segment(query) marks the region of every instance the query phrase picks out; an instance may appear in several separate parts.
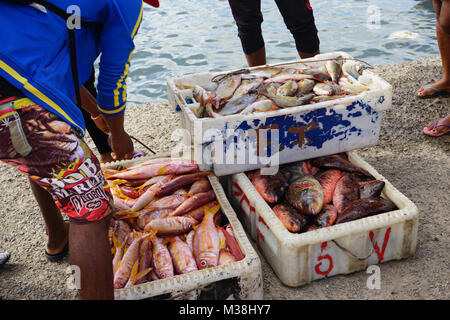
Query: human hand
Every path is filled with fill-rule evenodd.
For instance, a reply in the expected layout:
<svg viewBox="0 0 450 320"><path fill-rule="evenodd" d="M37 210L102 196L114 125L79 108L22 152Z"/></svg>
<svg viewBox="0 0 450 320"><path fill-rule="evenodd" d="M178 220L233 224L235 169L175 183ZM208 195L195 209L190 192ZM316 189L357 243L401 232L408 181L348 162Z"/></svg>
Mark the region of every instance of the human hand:
<svg viewBox="0 0 450 320"><path fill-rule="evenodd" d="M111 155L115 160L125 160L132 159L134 154L134 148L133 143L129 135L124 131L115 132L113 131L110 136L110 142L112 150Z"/></svg>

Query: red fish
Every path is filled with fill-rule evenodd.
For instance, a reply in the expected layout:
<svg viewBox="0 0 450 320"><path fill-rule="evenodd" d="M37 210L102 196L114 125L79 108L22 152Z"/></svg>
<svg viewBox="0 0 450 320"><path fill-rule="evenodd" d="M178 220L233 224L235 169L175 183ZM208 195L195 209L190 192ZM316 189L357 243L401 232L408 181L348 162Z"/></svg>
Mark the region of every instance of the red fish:
<svg viewBox="0 0 450 320"><path fill-rule="evenodd" d="M313 166L309 160L304 160L302 164L302 170L303 172L312 176L319 172L319 168Z"/></svg>
<svg viewBox="0 0 450 320"><path fill-rule="evenodd" d="M340 155L330 155L312 159L311 163L315 166L323 168L333 168L348 172L366 176L371 177L371 174L364 169L357 166L353 164Z"/></svg>
<svg viewBox="0 0 450 320"><path fill-rule="evenodd" d="M224 248L222 248L219 253L218 265L220 266L223 265L237 261L237 260L231 253L228 249Z"/></svg>
<svg viewBox="0 0 450 320"><path fill-rule="evenodd" d="M156 275L159 279L163 279L174 276L174 269L172 259L169 250L163 242L162 238L157 237L153 235L151 238L153 246L153 252L152 261L154 269L153 269Z"/></svg>
<svg viewBox="0 0 450 320"><path fill-rule="evenodd" d="M170 240L169 249L173 263L176 274L183 274L198 270L195 259L191 250L188 244L183 241L177 236Z"/></svg>
<svg viewBox="0 0 450 320"><path fill-rule="evenodd" d="M113 275L116 272L120 262L122 260L124 252L124 248L127 240L126 238L122 243L119 243L114 235L113 236L114 241L113 239L114 244L115 252L113 259Z"/></svg>
<svg viewBox="0 0 450 320"><path fill-rule="evenodd" d="M160 175L177 174L181 174L190 172L194 172L199 170L198 164L194 161L185 159L176 159L171 161L167 162L156 163L147 165L140 165L133 168L122 170L117 173L110 176L110 178L123 179L127 180L134 179L142 179L146 178L148 179Z"/></svg>
<svg viewBox="0 0 450 320"><path fill-rule="evenodd" d="M144 236L140 235L135 238L132 243L126 251L122 259L114 276L114 288L117 289L125 287L131 274L134 265L139 256L139 250L141 242Z"/></svg>
<svg viewBox="0 0 450 320"><path fill-rule="evenodd" d="M371 180L369 181L365 181L359 182L360 196L360 198L362 198L379 197L386 183L382 180Z"/></svg>
<svg viewBox="0 0 450 320"><path fill-rule="evenodd" d="M321 184L324 195L324 204L329 204L332 200L333 198L333 194L336 187L337 182L339 181L343 174L343 172L339 170L335 169L330 169L320 173L316 176L316 178L319 182Z"/></svg>
<svg viewBox="0 0 450 320"><path fill-rule="evenodd" d="M137 199L139 197L139 193L135 188L127 186L124 185L119 187L121 191L124 195L133 199Z"/></svg>
<svg viewBox="0 0 450 320"><path fill-rule="evenodd" d="M158 236L171 236L180 235L188 232L193 229L191 228L199 223L194 218L188 217L165 217L167 218L157 219L151 220L145 227L145 231L149 231L154 230L156 231Z"/></svg>
<svg viewBox="0 0 450 320"><path fill-rule="evenodd" d="M170 181L174 178L174 175L167 175L147 189L137 200L135 204L133 205L131 209L135 211L137 211L143 208L149 203L156 197L156 193L160 190L161 187Z"/></svg>
<svg viewBox="0 0 450 320"><path fill-rule="evenodd" d="M307 218L296 210L296 209L291 206L287 204L278 204L272 208L275 214L286 228L289 232L298 233L304 230L306 226L307 222Z"/></svg>
<svg viewBox="0 0 450 320"><path fill-rule="evenodd" d="M289 185L288 180L285 175L278 171L275 175L262 175L259 169L252 177L251 181L255 188L263 198L265 200L270 203L277 203L282 197L287 189Z"/></svg>
<svg viewBox="0 0 450 320"><path fill-rule="evenodd" d="M147 183L148 179L138 179L134 180L129 180L123 184L126 186L136 188L142 186L146 181Z"/></svg>
<svg viewBox="0 0 450 320"><path fill-rule="evenodd" d="M204 178L206 176L212 173L210 172L197 172L195 173L179 175L169 182L164 184L158 191L155 195L157 197L162 197L171 194L175 191L186 186L193 184L194 182Z"/></svg>
<svg viewBox="0 0 450 320"><path fill-rule="evenodd" d="M202 178L202 179L195 181L190 188L188 192L190 195L194 195L194 194L206 192L210 190L211 188L211 186L209 180L205 178Z"/></svg>
<svg viewBox="0 0 450 320"><path fill-rule="evenodd" d="M339 214L342 212L349 203L360 198L360 194L358 181L350 174L346 173L341 178L338 182L334 191L333 198L333 204L336 208Z"/></svg>
<svg viewBox="0 0 450 320"><path fill-rule="evenodd" d="M242 252L238 243L232 234L229 233L226 229L222 228L220 228L225 238L227 247L235 259L235 261L239 261L245 258L245 256Z"/></svg>
<svg viewBox="0 0 450 320"><path fill-rule="evenodd" d="M190 199L187 195L170 195L154 201L148 204L143 210L147 211L148 212L159 209L175 209L182 205L184 202Z"/></svg>
<svg viewBox="0 0 450 320"><path fill-rule="evenodd" d="M201 206L210 202L216 198L214 190L209 190L211 191L196 194L191 197L184 202L178 207L176 209L171 215L174 216L180 216L185 214L194 209L201 207Z"/></svg>
<svg viewBox="0 0 450 320"><path fill-rule="evenodd" d="M186 243L190 248L193 253L193 239L195 232L195 230L191 230L186 236L185 243L186 241Z"/></svg>
<svg viewBox="0 0 450 320"><path fill-rule="evenodd" d="M395 205L392 201L382 198L364 198L362 199L358 199L353 201L347 206L343 212L339 213L336 223L342 223L366 217L373 215L390 211L397 209Z"/></svg>
<svg viewBox="0 0 450 320"><path fill-rule="evenodd" d="M200 221L202 220L206 211L207 210L212 208L219 204L217 200L214 200L200 207L190 211L185 214L184 216L189 217L187 216L192 217L197 220Z"/></svg>
<svg viewBox="0 0 450 320"><path fill-rule="evenodd" d="M298 179L291 183L287 192L286 197L287 202L301 213L308 215L314 215L318 214L321 210L323 206L323 199L324 197L321 185L315 178L309 175L303 177Z"/></svg>
<svg viewBox="0 0 450 320"><path fill-rule="evenodd" d="M140 256L138 272L142 276L136 278L135 282L133 283L138 284L146 282L148 277L147 276L146 270L150 271L152 267L152 251L151 246L152 244L150 238L146 238L142 240L141 246L139 252L139 258Z"/></svg>
<svg viewBox="0 0 450 320"><path fill-rule="evenodd" d="M219 235L216 228L214 224L214 216L219 210L221 206L217 206L207 211L204 218L202 222L195 231L193 242L193 248L194 258L196 259L197 267L201 270L210 267L217 266L218 262L219 253L220 241Z"/></svg>
<svg viewBox="0 0 450 320"><path fill-rule="evenodd" d="M167 217L171 213L173 212L173 209L159 209L152 211L147 211L144 209L138 212L140 214L138 218L136 223L139 229L144 230L146 225L151 221L155 219L159 219Z"/></svg>
<svg viewBox="0 0 450 320"><path fill-rule="evenodd" d="M333 225L336 221L338 214L337 210L334 206L330 204L325 204L321 212L315 217L314 224L320 227L325 227Z"/></svg>
<svg viewBox="0 0 450 320"><path fill-rule="evenodd" d="M128 237L132 232L131 227L125 222L121 220L115 220L114 218L115 223L114 224L113 230L114 236L117 241L117 243L123 243Z"/></svg>

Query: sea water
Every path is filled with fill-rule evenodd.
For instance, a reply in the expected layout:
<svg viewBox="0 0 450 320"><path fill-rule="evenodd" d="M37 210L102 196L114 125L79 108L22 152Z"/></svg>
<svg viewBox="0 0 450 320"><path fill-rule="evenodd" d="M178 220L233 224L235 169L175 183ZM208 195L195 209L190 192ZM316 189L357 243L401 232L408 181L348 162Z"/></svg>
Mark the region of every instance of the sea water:
<svg viewBox="0 0 450 320"><path fill-rule="evenodd" d="M166 78L208 71L215 72L243 68L247 66L230 8L227 0L160 0L160 8L145 6L143 22L135 39L136 48L131 61L131 67L128 79L128 104L137 104L167 100ZM321 52L343 51L372 65L385 65L420 59L429 56L439 54L435 30L435 14L430 0L310 0L319 33ZM285 25L274 0L260 0L264 19L262 28L265 41L267 60L268 64L292 61L298 59L294 41Z"/></svg>

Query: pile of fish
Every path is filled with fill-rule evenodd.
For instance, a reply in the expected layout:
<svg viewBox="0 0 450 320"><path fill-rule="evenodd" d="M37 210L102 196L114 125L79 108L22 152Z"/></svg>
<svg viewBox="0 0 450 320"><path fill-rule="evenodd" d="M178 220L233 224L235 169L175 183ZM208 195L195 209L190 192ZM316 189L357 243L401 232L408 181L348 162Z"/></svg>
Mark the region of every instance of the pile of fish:
<svg viewBox="0 0 450 320"><path fill-rule="evenodd" d="M252 171L246 174L258 192L271 206L275 214L290 232L299 233L350 221L397 209L395 204L388 199L381 197L385 182L374 178L369 172L351 163L347 158L346 154L335 154L281 166L276 175L263 175L261 170Z"/></svg>
<svg viewBox="0 0 450 320"><path fill-rule="evenodd" d="M244 256L235 238L230 224L222 213L214 191L207 177L212 172L199 172L198 166L194 161L178 158L160 158L143 162L138 165L123 170L103 169L113 194L115 210L109 230L109 237L113 256L114 288L118 289L173 276L241 260Z"/></svg>
<svg viewBox="0 0 450 320"><path fill-rule="evenodd" d="M349 63L345 63L345 59L341 57L335 59L330 59L320 66L314 67L303 63L274 67L267 66L255 69L246 73L233 72L222 76L208 87L202 87L198 85L190 87L193 91L193 97L199 104L189 107L198 118L215 118L237 114L245 115L260 112L265 112L337 99L350 95L357 95L370 89L356 80L363 67Z"/></svg>

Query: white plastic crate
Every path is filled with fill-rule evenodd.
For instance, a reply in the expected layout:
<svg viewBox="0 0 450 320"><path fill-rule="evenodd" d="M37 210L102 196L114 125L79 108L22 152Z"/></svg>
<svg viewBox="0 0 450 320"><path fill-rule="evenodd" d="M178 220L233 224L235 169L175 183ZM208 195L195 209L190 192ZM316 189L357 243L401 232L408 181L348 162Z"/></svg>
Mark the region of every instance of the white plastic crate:
<svg viewBox="0 0 450 320"><path fill-rule="evenodd" d="M356 153L357 152L346 152L351 162L365 169L377 179L385 181L385 186L382 195L392 201L397 206L398 210L388 212L299 234L289 232L280 221L271 208L254 187L245 173L234 174L230 179L229 198L246 230L256 243L257 248L271 266L282 283L292 287L300 286L315 280L340 274L346 274L366 269L370 265L388 261L406 258L414 254L416 248L418 224L418 210L416 206Z"/></svg>
<svg viewBox="0 0 450 320"><path fill-rule="evenodd" d="M230 223L235 237L245 257L244 259L224 265L205 269L154 281L144 283L121 289L115 289L115 299L120 300L167 299L203 299L212 300L216 299L259 300L263 299L263 290L261 261L250 243L242 226L229 202L223 189L217 177L210 174L208 177L222 211ZM108 163L102 168L121 169L130 167L150 159L170 156L168 153L155 156L138 158L131 160Z"/></svg>
<svg viewBox="0 0 450 320"><path fill-rule="evenodd" d="M392 86L368 69L357 79L371 89L355 96L349 96L335 100L282 109L274 111L244 115L237 114L218 118L197 118L190 108L200 105L193 97L193 90L188 88L197 85L205 87L211 85L214 76L229 72L215 73L208 72L167 79L168 101L180 114L182 126L185 130L185 143L193 146L195 159L204 171L213 170L217 176L226 175L260 168L266 165L282 164L361 148L376 144L379 138L382 116L382 111L390 107L392 102ZM342 51L318 55L312 58L297 61L297 63L306 63L318 67L326 62L312 62L312 61L335 58L339 56L353 58ZM271 66L287 66L292 63L284 63ZM249 68L253 71L259 67Z"/></svg>

